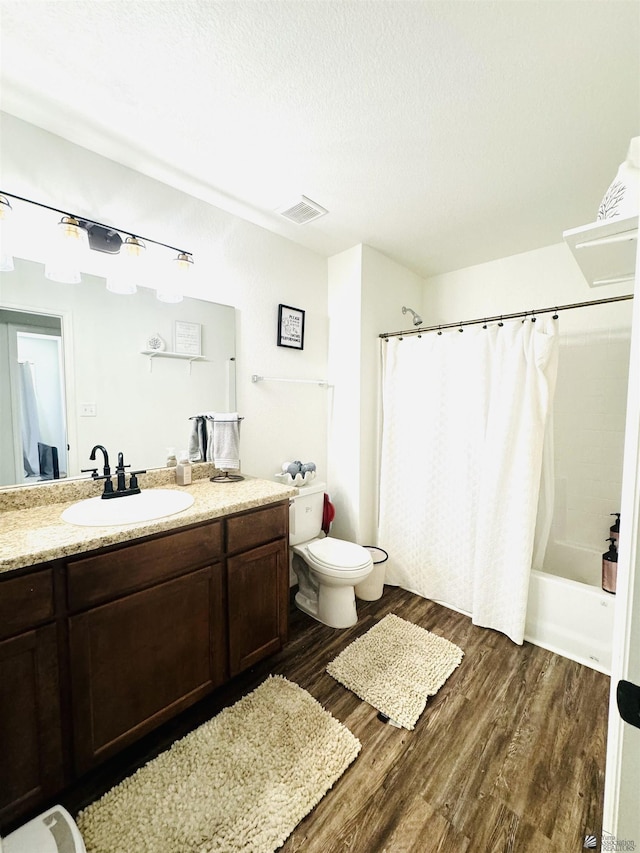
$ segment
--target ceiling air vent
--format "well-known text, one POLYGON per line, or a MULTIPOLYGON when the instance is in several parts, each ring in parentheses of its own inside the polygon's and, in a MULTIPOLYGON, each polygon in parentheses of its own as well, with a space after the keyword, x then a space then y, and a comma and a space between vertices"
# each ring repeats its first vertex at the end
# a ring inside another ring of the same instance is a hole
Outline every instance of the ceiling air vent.
POLYGON ((305 224, 314 220, 328 213, 326 209, 310 199, 304 196, 300 196, 296 201, 291 204, 286 205, 277 209, 278 213, 285 218, 297 224, 305 224))

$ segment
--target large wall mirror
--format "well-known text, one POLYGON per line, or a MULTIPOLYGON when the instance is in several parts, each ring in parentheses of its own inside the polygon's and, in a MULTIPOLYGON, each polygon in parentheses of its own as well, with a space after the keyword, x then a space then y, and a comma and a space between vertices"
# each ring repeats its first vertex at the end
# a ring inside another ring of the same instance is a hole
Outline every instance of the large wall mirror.
POLYGON ((165 466, 168 447, 179 451, 187 447, 191 416, 206 411, 235 411, 235 308, 189 297, 176 304, 158 302, 154 291, 143 287, 130 296, 107 292, 104 278, 83 274, 81 284, 61 284, 46 279, 43 264, 16 258, 14 272, 0 273, 0 487, 81 476, 81 470, 96 466, 88 458, 94 444, 104 444, 114 461, 121 450, 134 469, 165 466))

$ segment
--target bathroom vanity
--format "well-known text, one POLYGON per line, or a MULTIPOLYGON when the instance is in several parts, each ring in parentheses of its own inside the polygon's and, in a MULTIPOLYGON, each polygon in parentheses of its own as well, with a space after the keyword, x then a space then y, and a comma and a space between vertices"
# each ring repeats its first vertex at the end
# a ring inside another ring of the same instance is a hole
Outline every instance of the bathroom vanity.
POLYGON ((111 528, 77 528, 58 520, 64 503, 0 513, 0 827, 31 811, 84 773, 202 698, 241 671, 278 650, 286 643, 288 622, 288 529, 290 488, 256 479, 221 487, 205 480, 193 483, 194 507, 178 515, 149 523, 111 528), (4 547, 13 541, 10 560, 4 547))

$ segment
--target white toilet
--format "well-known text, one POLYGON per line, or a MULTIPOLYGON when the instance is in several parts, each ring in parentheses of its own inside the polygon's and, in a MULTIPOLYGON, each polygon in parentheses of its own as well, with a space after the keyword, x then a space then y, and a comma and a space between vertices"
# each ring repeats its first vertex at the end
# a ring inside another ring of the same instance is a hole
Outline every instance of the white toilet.
POLYGON ((297 496, 292 499, 290 506, 290 552, 291 566, 298 579, 299 589, 295 597, 297 607, 317 620, 333 628, 347 628, 357 623, 357 616, 354 587, 366 579, 373 570, 373 564, 370 552, 358 544, 322 535, 325 484, 316 482, 308 486, 299 488, 297 496))

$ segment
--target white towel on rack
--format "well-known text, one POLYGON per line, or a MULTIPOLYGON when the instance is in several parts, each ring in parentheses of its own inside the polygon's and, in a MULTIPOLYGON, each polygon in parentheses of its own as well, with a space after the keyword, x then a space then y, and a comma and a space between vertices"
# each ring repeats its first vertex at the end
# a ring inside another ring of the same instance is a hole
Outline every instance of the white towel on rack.
POLYGON ((212 453, 212 460, 217 468, 222 470, 239 469, 240 465, 239 443, 240 433, 240 419, 237 412, 229 412, 227 413, 213 413, 213 422, 207 421, 208 427, 212 422, 213 430, 212 453))
POLYGON ((205 457, 207 462, 213 462, 213 455, 214 443, 213 432, 214 428, 213 413, 209 413, 203 420, 204 427, 204 446, 206 449, 206 453, 205 457))
POLYGON ((202 452, 201 427, 201 418, 195 416, 190 419, 191 423, 191 429, 188 442, 188 448, 189 460, 192 462, 201 462, 205 461, 202 452))

